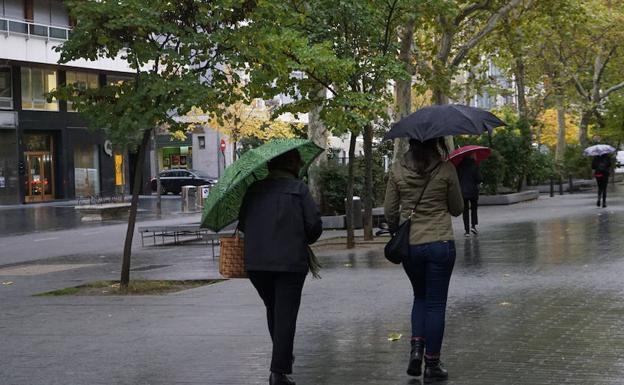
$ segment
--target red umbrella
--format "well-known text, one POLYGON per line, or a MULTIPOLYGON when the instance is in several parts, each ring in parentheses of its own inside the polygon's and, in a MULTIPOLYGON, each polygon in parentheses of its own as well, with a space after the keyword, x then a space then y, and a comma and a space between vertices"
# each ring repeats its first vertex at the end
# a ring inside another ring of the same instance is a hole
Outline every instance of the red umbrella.
POLYGON ((488 158, 491 154, 491 149, 487 147, 478 146, 474 145, 467 145, 469 146, 464 146, 452 151, 448 158, 448 160, 452 161, 455 166, 458 166, 465 157, 472 154, 476 154, 476 163, 478 164, 482 161, 488 158))

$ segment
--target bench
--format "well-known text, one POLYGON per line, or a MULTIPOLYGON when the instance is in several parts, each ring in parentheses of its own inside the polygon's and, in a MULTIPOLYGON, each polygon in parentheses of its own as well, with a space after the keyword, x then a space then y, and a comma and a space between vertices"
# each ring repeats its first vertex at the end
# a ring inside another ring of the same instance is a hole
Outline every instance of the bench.
POLYGON ((157 243, 157 238, 161 238, 162 245, 165 245, 165 239, 173 239, 173 244, 178 245, 190 241, 205 241, 206 246, 210 243, 212 250, 212 257, 215 258, 215 241, 218 245, 219 237, 226 235, 232 235, 234 231, 224 231, 219 233, 215 233, 205 228, 201 228, 198 224, 185 224, 183 225, 151 226, 143 226, 138 228, 138 231, 141 236, 142 247, 145 247, 145 238, 152 238, 154 247, 157 243))

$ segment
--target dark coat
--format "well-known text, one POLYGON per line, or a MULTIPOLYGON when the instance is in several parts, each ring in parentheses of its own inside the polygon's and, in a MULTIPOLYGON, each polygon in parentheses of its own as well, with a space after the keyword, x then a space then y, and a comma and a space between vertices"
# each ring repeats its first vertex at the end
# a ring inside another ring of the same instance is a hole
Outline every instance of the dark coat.
POLYGON ((479 185, 482 181, 482 177, 478 166, 473 158, 465 157, 457 167, 457 171, 462 193, 464 199, 477 199, 479 196, 479 185))
POLYGON ((322 223, 319 210, 311 196, 307 186, 303 181, 294 178, 276 177, 269 178, 256 182, 250 186, 244 198, 239 215, 239 221, 238 228, 244 233, 245 247, 245 266, 248 271, 308 272, 309 267, 309 252, 308 245, 314 243, 320 236, 322 232, 322 223))
POLYGON ((610 174, 611 164, 611 160, 609 155, 602 155, 595 157, 592 161, 592 168, 595 172, 595 176, 598 177, 608 178, 610 174))

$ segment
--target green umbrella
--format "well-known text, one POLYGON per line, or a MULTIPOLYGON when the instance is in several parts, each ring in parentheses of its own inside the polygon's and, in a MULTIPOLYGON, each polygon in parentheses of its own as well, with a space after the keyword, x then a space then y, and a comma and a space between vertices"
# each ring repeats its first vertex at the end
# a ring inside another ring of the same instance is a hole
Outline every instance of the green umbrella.
POLYGON ((204 204, 201 226, 217 232, 237 220, 242 201, 248 187, 254 182, 265 178, 268 174, 267 162, 274 158, 291 150, 298 149, 304 165, 301 171, 302 176, 314 159, 325 150, 308 140, 302 139, 277 139, 266 143, 254 149, 248 151, 226 169, 216 185, 211 188, 210 193, 204 204))

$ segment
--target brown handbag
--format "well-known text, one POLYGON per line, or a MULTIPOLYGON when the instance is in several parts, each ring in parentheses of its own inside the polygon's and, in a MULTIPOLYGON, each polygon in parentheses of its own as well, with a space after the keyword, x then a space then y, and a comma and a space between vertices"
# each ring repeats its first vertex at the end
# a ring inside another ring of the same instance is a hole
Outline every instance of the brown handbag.
POLYGON ((244 251, 244 239, 241 239, 237 230, 233 236, 223 237, 220 238, 220 248, 219 271, 222 276, 226 278, 247 278, 248 276, 245 268, 244 251))

